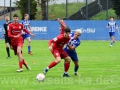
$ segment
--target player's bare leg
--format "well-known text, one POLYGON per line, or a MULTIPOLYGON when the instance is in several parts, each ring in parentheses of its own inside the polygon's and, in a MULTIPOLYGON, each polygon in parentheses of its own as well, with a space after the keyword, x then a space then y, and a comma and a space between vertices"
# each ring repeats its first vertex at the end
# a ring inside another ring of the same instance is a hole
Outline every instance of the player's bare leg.
POLYGON ((111 38, 110 47, 112 47, 112 45, 113 45, 115 41, 114 40, 114 36, 109 37, 111 38))
POLYGON ((113 45, 115 42, 114 36, 113 35, 112 39, 113 45))
POLYGON ((50 63, 48 67, 44 69, 44 74, 46 74, 50 68, 51 68, 57 65, 61 60, 60 56, 59 58, 58 56, 55 61, 54 59, 54 61, 50 63))
POLYGON ((10 44, 10 49, 13 50, 13 48, 10 44))
POLYGON ((27 37, 26 39, 28 43, 28 54, 33 55, 33 53, 31 51, 31 41, 30 37, 27 37))
POLYGON ((23 71, 22 67, 22 63, 27 69, 28 71, 30 69, 26 62, 25 62, 21 53, 21 49, 22 51, 21 47, 18 47, 17 50, 17 54, 19 62, 19 70, 18 68, 17 72, 22 72, 23 71))
POLYGON ((74 67, 74 75, 79 75, 77 73, 79 66, 78 61, 74 61, 76 60, 73 61, 75 66, 74 67))
POLYGON ((65 57, 64 60, 64 70, 63 77, 71 77, 68 75, 68 71, 70 66, 70 61, 71 61, 70 57, 65 57))

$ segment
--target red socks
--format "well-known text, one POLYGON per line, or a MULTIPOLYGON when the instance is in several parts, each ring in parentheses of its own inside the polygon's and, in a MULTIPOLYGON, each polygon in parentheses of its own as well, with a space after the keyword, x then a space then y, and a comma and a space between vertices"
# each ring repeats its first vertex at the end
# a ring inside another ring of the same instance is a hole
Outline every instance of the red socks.
POLYGON ((48 67, 49 69, 57 65, 57 64, 54 60, 48 67))
POLYGON ((67 72, 70 66, 70 63, 66 62, 64 64, 64 71, 67 72))
MULTIPOLYGON (((67 72, 70 66, 70 63, 69 62, 65 62, 64 65, 64 71, 67 72)), ((48 67, 49 69, 57 65, 58 63, 57 64, 54 60, 48 67)))
POLYGON ((19 68, 22 68, 22 64, 25 66, 27 66, 26 61, 25 63, 24 59, 21 61, 19 61, 19 68))
POLYGON ((24 60, 23 58, 23 62, 22 60, 24 66, 27 66, 27 64, 24 60))
POLYGON ((22 69, 22 67, 23 61, 19 61, 19 68, 22 69))

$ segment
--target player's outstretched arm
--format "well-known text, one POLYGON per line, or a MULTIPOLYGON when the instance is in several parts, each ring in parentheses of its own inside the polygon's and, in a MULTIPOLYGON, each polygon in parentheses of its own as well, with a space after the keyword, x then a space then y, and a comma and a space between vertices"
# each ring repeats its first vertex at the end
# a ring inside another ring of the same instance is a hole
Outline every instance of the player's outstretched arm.
POLYGON ((2 38, 5 38, 5 34, 3 34, 2 38))
POLYGON ((4 29, 4 33, 2 37, 3 38, 5 38, 5 25, 3 25, 4 29))
POLYGON ((35 37, 35 34, 30 33, 31 36, 35 37))
POLYGON ((109 22, 106 27, 107 28, 109 28, 109 22))
POLYGON ((51 52, 52 50, 52 46, 54 42, 53 38, 51 41, 50 39, 48 43, 49 49, 51 52))
POLYGON ((29 31, 32 32, 32 30, 30 26, 31 25, 28 25, 29 31))
POLYGON ((25 28, 22 30, 34 37, 35 35, 31 33, 26 29, 25 28))
POLYGON ((65 28, 66 26, 62 19, 60 18, 57 19, 61 26, 61 27, 65 28))

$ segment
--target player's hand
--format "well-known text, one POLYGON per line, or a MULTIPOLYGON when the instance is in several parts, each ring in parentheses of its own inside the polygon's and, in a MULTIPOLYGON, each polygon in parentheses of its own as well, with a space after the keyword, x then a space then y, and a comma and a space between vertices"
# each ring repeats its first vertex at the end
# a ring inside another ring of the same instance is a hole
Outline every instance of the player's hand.
POLYGON ((116 30, 118 30, 118 26, 116 26, 116 30))
POLYGON ((109 28, 109 26, 105 26, 108 28, 109 28))
POLYGON ((25 35, 25 32, 20 33, 23 35, 25 35))
POLYGON ((57 20, 62 23, 64 21, 62 19, 58 18, 57 20))
POLYGON ((49 45, 49 50, 52 51, 53 50, 51 45, 50 47, 49 45))
POLYGON ((17 38, 21 36, 21 34, 17 34, 19 35, 14 36, 14 38, 17 38))
POLYGON ((32 30, 29 30, 30 33, 32 33, 32 30))
POLYGON ((29 34, 34 37, 35 37, 35 34, 29 34))
POLYGON ((3 35, 2 38, 5 38, 5 35, 3 35))
POLYGON ((67 45, 70 46, 70 43, 68 41, 67 45))
POLYGON ((60 19, 61 18, 56 19, 59 21, 60 19))

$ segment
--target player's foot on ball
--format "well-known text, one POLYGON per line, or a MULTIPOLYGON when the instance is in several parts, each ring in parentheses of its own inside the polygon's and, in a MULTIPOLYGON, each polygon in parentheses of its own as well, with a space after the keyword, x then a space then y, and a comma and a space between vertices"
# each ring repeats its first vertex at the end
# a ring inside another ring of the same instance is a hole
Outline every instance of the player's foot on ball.
POLYGON ((48 70, 46 67, 44 70, 44 74, 45 74, 49 71, 48 70))
POLYGON ((32 69, 28 66, 26 66, 27 71, 28 70, 30 70, 32 69))
POLYGON ((8 56, 7 59, 10 59, 12 57, 8 56))
POLYGON ((61 76, 66 77, 70 77, 67 73, 63 73, 63 75, 61 76))
POLYGON ((19 70, 15 70, 18 72, 23 72, 23 69, 17 69, 19 70))
POLYGON ((28 54, 33 55, 33 53, 32 52, 28 52, 28 54))

